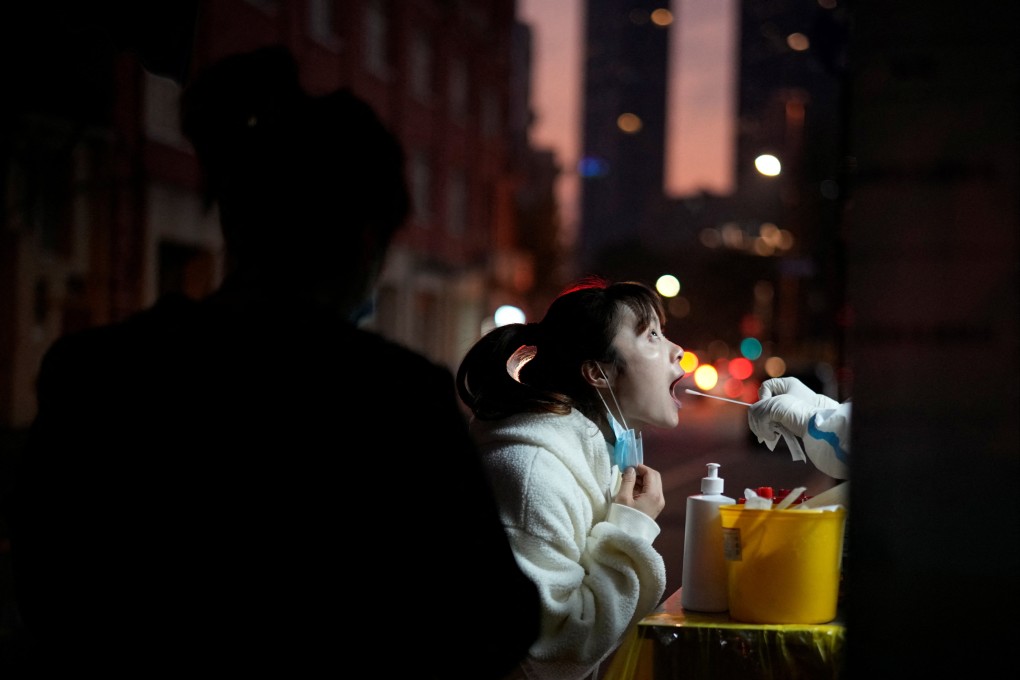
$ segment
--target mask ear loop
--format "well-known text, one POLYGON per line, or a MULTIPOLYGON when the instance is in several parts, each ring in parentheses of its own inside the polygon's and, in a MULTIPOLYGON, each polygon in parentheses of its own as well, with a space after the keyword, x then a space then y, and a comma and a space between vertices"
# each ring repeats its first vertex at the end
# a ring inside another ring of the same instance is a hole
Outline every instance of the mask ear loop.
MULTIPOLYGON (((611 396, 616 406, 619 413, 619 418, 620 422, 623 426, 624 430, 630 429, 627 425, 618 401, 606 375, 598 362, 595 362, 607 384, 607 387, 610 391, 611 396)), ((611 410, 606 401, 601 395, 601 391, 597 389, 596 391, 603 403, 609 413, 611 414, 611 410)))

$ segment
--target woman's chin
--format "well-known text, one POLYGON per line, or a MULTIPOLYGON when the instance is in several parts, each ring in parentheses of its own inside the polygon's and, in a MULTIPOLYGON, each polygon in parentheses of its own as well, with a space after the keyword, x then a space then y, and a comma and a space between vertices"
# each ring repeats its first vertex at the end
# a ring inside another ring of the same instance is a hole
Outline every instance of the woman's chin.
POLYGON ((679 413, 676 408, 669 413, 665 414, 661 417, 647 423, 647 424, 657 428, 666 429, 671 429, 677 427, 679 423, 679 413))

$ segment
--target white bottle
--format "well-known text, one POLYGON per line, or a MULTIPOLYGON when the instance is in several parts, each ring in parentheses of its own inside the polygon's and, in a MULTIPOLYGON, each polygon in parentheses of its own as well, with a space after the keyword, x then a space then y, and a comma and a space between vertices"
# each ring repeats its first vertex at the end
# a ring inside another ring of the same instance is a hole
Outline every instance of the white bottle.
POLYGON ((683 565, 681 589, 681 604, 684 609, 709 613, 728 611, 728 580, 727 567, 724 556, 723 537, 719 506, 737 502, 732 498, 723 495, 724 480, 718 476, 719 464, 710 462, 707 466, 707 476, 701 479, 701 494, 688 497, 686 511, 683 565))

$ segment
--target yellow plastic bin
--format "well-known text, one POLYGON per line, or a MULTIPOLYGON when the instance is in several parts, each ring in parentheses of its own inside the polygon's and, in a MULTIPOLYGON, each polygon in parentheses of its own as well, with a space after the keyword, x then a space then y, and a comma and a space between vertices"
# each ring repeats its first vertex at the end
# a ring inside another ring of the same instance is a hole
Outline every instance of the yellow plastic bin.
POLYGON ((836 615, 841 569, 846 509, 757 510, 735 504, 719 506, 728 576, 729 618, 748 623, 775 624, 820 624, 832 621, 836 615))

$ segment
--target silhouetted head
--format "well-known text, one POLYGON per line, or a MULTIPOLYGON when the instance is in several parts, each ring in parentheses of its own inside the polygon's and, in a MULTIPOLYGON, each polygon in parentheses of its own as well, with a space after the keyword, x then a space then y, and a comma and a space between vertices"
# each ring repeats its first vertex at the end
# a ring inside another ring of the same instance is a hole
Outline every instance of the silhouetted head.
POLYGON ((300 85, 297 63, 286 48, 273 46, 226 57, 204 70, 185 88, 181 101, 183 131, 193 145, 204 172, 209 201, 218 204, 224 236, 232 263, 243 280, 273 285, 343 291, 349 307, 357 304, 373 284, 393 235, 405 222, 411 210, 404 172, 404 150, 369 105, 344 88, 318 97, 306 93, 300 85))

